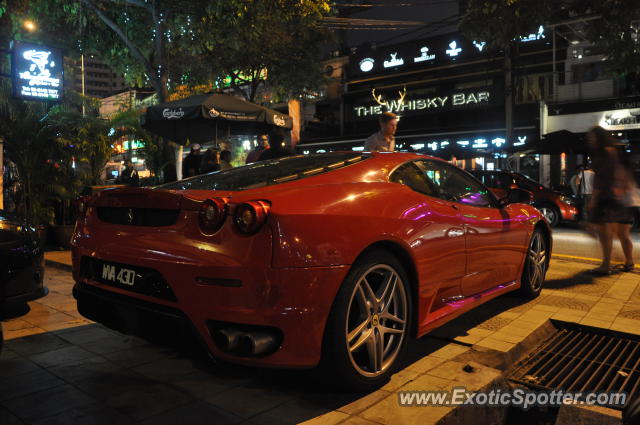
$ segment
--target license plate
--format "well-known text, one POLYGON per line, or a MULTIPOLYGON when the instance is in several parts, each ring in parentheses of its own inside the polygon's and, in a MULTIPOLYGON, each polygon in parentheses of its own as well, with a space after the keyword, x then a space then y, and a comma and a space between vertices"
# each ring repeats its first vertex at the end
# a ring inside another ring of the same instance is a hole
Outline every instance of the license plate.
POLYGON ((136 271, 115 265, 102 263, 102 267, 101 276, 102 280, 129 286, 134 286, 136 277, 136 271))

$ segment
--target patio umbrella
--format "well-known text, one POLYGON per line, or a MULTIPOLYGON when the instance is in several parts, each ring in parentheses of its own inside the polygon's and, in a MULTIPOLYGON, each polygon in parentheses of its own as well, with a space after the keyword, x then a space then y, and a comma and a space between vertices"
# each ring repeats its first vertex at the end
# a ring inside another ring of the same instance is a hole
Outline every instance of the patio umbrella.
POLYGON ((233 134, 255 134, 267 132, 271 127, 279 127, 288 129, 292 128, 292 120, 290 116, 268 108, 248 102, 232 96, 221 94, 205 94, 191 96, 186 98, 149 107, 141 118, 142 127, 156 134, 180 144, 185 145, 188 139, 192 143, 210 141, 222 136, 233 134))

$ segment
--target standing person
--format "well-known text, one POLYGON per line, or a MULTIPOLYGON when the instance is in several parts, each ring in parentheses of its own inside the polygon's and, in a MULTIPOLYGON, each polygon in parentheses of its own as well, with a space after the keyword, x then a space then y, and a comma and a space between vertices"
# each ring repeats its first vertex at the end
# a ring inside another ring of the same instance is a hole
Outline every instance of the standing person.
POLYGON ((398 116, 390 112, 385 112, 380 115, 379 120, 380 130, 369 137, 366 141, 364 150, 368 152, 382 151, 395 152, 395 135, 397 128, 398 116))
POLYGON ((200 144, 196 144, 198 143, 192 145, 189 153, 183 161, 183 178, 192 177, 199 174, 200 167, 202 159, 201 148, 200 144))
POLYGON ((133 163, 129 158, 125 162, 125 167, 120 176, 118 180, 119 183, 124 184, 130 186, 139 186, 139 176, 137 170, 135 170, 133 163))
POLYGON ((268 135, 264 134, 259 136, 257 142, 257 146, 252 150, 248 153, 245 163, 247 164, 252 163, 258 161, 260 156, 265 150, 269 148, 269 142, 268 135))
POLYGON ((630 190, 629 185, 630 172, 625 165, 621 154, 616 147, 617 143, 604 129, 598 126, 591 129, 587 135, 587 142, 594 158, 592 165, 595 172, 592 194, 589 211, 590 220, 596 227, 603 254, 602 264, 591 272, 595 274, 602 275, 611 274, 612 270, 610 266, 613 237, 618 236, 626 259, 621 271, 630 271, 634 268, 632 251, 633 247, 630 235, 632 216, 631 208, 624 205, 623 201, 626 192, 630 190))
POLYGON ((276 128, 269 133, 269 149, 264 150, 261 154, 258 160, 261 161, 283 157, 290 156, 295 153, 288 149, 284 146, 285 142, 285 136, 283 130, 280 128, 276 128))
POLYGON ((220 154, 218 150, 213 148, 208 148, 202 156, 202 161, 200 167, 200 173, 203 174, 221 170, 220 169, 219 156, 220 154))
POLYGON ((224 171, 232 168, 234 167, 230 164, 231 158, 231 152, 227 150, 223 150, 220 154, 220 170, 224 171))

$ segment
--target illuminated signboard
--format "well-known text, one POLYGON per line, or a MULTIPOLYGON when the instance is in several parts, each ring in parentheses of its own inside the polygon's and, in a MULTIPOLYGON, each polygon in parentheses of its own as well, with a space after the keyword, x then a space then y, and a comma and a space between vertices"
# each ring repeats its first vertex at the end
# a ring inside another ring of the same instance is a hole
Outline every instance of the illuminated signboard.
POLYGON ((13 42, 12 51, 12 67, 13 93, 15 97, 31 100, 43 100, 56 101, 61 100, 63 93, 63 59, 60 50, 40 45, 18 42, 13 42))
POLYGON ((489 104, 491 97, 491 93, 485 90, 483 91, 459 92, 430 97, 410 98, 401 97, 397 99, 382 100, 380 96, 373 99, 377 104, 361 105, 353 105, 353 112, 357 118, 361 118, 374 116, 386 111, 398 114, 407 112, 437 110, 454 109, 485 104, 489 104))

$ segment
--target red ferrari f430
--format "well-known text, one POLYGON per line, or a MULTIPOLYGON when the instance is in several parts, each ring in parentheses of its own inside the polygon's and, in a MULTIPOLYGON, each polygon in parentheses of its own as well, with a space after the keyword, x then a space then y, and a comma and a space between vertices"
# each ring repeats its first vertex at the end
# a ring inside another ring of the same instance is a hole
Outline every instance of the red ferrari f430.
POLYGON ((74 292, 81 315, 126 333, 163 335, 193 333, 215 358, 250 365, 287 368, 328 367, 332 377, 353 388, 373 388, 385 382, 397 366, 409 339, 420 336, 492 298, 516 290, 528 297, 536 297, 542 288, 551 252, 551 229, 530 202, 530 193, 515 188, 500 200, 474 177, 443 160, 409 153, 337 152, 282 158, 208 174, 152 188, 108 189, 83 200, 73 238, 74 292))

